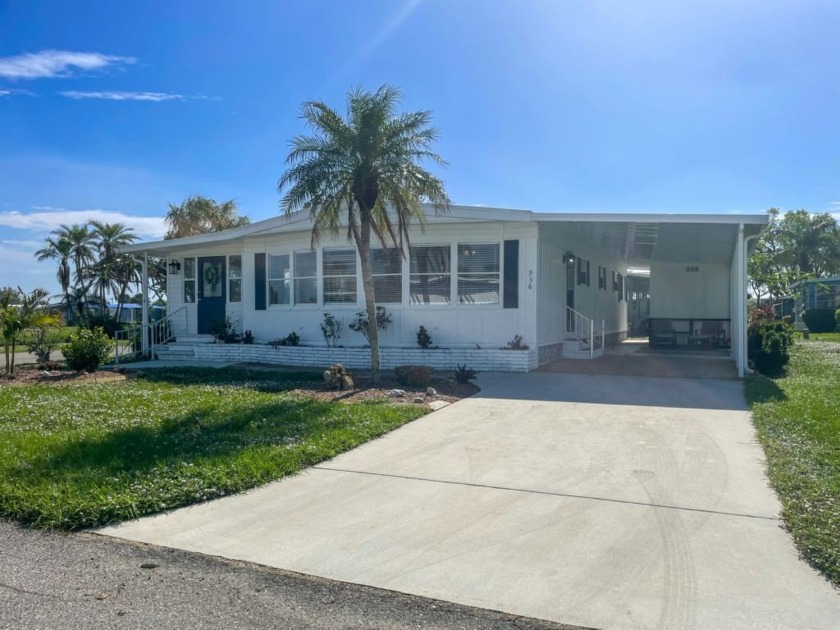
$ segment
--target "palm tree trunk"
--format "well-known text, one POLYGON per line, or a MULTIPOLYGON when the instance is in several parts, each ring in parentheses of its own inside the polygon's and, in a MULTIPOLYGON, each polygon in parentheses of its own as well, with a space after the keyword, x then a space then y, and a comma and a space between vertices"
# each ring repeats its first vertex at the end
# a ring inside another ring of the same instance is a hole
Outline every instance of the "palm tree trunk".
POLYGON ((371 359, 371 380, 375 386, 380 384, 380 359, 379 342, 374 289, 370 256, 370 240, 371 226, 368 214, 363 209, 360 230, 360 236, 357 244, 360 258, 366 309, 368 317, 368 324, 371 359))

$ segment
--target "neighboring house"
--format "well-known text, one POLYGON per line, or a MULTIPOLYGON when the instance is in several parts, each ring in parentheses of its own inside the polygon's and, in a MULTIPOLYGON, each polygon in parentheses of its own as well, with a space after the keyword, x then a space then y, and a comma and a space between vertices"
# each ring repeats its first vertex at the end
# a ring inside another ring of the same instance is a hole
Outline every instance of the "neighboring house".
MULTIPOLYGON (((120 314, 120 323, 136 324, 142 322, 142 305, 133 303, 125 303, 119 308, 120 314)), ((166 310, 165 306, 149 305, 150 321, 156 321, 162 318, 166 315, 166 310)), ((111 318, 116 317, 118 307, 118 303, 107 303, 108 314, 111 318)))
POLYGON ((800 329, 807 328, 802 320, 802 314, 805 310, 818 309, 830 309, 835 310, 840 308, 840 277, 831 277, 827 278, 801 280, 790 285, 788 290, 793 299, 793 313, 795 326, 800 329))
MULTIPOLYGON (((411 227, 411 245, 404 258, 375 246, 372 254, 377 301, 392 314, 393 322, 381 336, 384 367, 417 361, 450 366, 467 361, 477 369, 530 370, 563 356, 598 357, 604 346, 624 340, 630 328, 647 327, 649 319, 672 330, 674 346, 711 341, 712 335, 701 335, 703 325, 716 325, 715 343, 730 348, 742 375, 746 360, 746 252, 768 221, 764 215, 568 214, 453 206, 451 212, 437 216, 427 207, 427 230, 411 227), (439 350, 417 355, 416 336, 419 325, 425 326, 439 350), (519 334, 529 350, 515 352, 502 349, 519 334)), ((368 359, 362 336, 347 329, 347 324, 364 305, 360 266, 354 245, 342 235, 335 240, 327 235, 313 251, 310 246, 311 219, 302 212, 287 218, 281 216, 219 233, 131 245, 121 251, 139 255, 168 257, 168 300, 172 331, 179 340, 203 341, 228 316, 240 331, 251 330, 258 345, 296 331, 309 350, 296 350, 294 360, 322 366, 327 356, 363 367, 368 359), (345 321, 339 348, 326 352, 320 328, 325 312, 345 321)), ((201 352, 222 352, 206 346, 201 352)))

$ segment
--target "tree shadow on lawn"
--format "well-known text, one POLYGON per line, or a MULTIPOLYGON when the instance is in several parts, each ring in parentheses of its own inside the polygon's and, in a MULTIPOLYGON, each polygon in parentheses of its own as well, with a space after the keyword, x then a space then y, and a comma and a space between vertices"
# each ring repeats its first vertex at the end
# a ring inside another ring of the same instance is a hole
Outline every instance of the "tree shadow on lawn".
MULTIPOLYGON (((53 496, 53 502, 65 492, 74 497, 87 496, 67 521, 43 518, 47 526, 75 529, 96 526, 137 517, 214 498, 253 487, 298 471, 302 468, 332 457, 392 428, 387 418, 382 424, 365 422, 372 405, 359 405, 356 411, 347 406, 308 399, 285 399, 250 408, 235 417, 226 417, 212 405, 204 405, 187 414, 150 425, 129 427, 113 431, 101 437, 64 440, 28 461, 24 470, 10 472, 6 479, 11 484, 37 486, 53 496)), ((41 516, 12 515, 27 521, 42 521, 41 516)), ((402 422, 391 419, 395 427, 402 422)))
POLYGON ((779 402, 785 400, 787 396, 777 383, 775 379, 784 377, 786 373, 784 370, 782 374, 773 378, 761 375, 756 375, 747 379, 745 383, 745 396, 750 407, 757 404, 772 402, 779 402))
POLYGON ((322 374, 315 371, 287 371, 267 369, 251 369, 230 367, 225 368, 177 367, 149 368, 136 373, 135 378, 151 382, 179 385, 231 385, 248 386, 257 391, 272 393, 290 390, 303 386, 309 386, 323 382, 322 374))

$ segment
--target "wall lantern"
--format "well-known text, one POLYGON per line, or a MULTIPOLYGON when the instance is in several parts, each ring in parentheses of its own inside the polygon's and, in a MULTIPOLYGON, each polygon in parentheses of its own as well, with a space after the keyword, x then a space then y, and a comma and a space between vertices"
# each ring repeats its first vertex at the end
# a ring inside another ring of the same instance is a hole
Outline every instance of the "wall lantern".
POLYGON ((169 263, 168 267, 170 275, 177 275, 179 272, 181 267, 180 263, 176 260, 172 259, 169 263))
POLYGON ((569 251, 568 251, 564 254, 563 258, 563 262, 567 265, 571 266, 575 264, 575 256, 573 252, 569 251))

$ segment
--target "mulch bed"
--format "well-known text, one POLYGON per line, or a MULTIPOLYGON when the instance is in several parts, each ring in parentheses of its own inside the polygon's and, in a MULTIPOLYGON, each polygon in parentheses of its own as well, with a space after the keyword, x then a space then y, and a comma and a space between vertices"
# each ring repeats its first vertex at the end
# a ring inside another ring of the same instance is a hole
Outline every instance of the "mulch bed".
POLYGON ((414 404, 415 398, 423 398, 423 402, 429 402, 437 400, 451 403, 473 395, 478 392, 480 388, 473 384, 459 384, 453 380, 432 381, 430 385, 437 393, 433 396, 427 396, 427 387, 412 387, 399 384, 393 377, 383 376, 379 385, 375 388, 367 378, 355 378, 356 389, 345 391, 337 391, 320 384, 309 388, 301 388, 293 391, 320 400, 356 403, 374 400, 386 399, 395 404, 414 404), (405 391, 405 397, 389 397, 389 390, 398 389, 405 391))
POLYGON ((130 375, 117 372, 110 370, 91 373, 68 370, 53 370, 49 371, 40 369, 36 366, 30 365, 17 366, 13 375, 0 375, 0 387, 7 386, 21 386, 37 384, 91 384, 126 380, 130 375))

